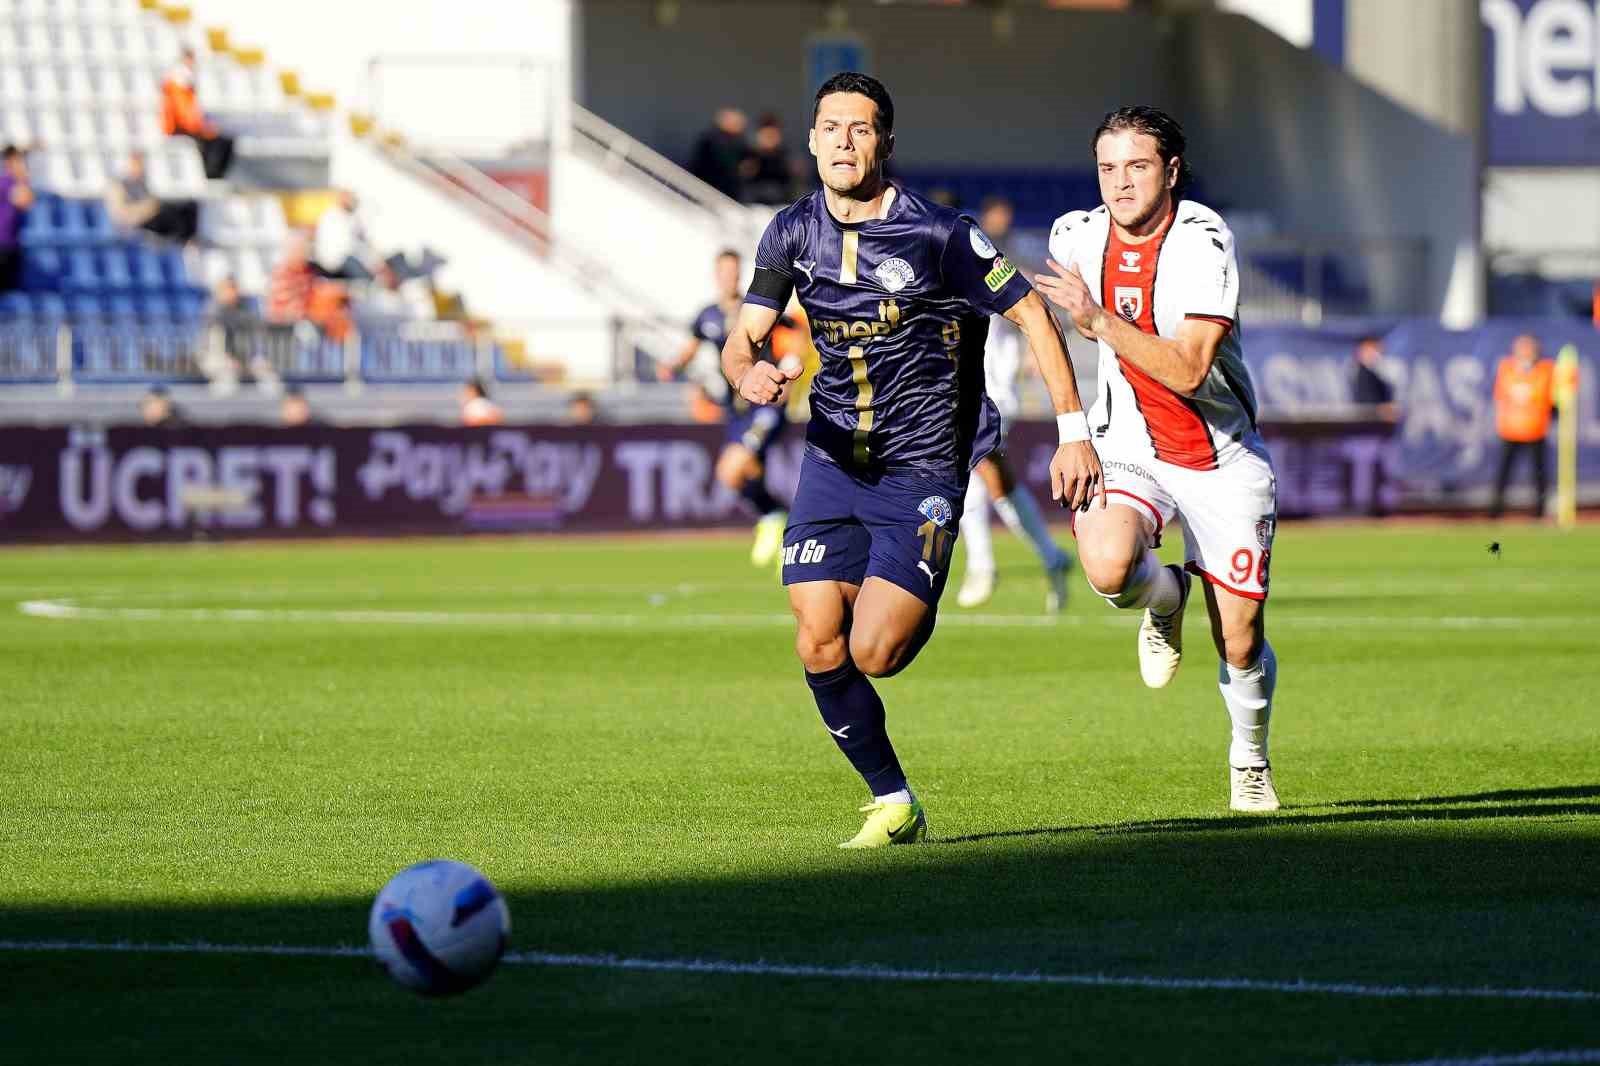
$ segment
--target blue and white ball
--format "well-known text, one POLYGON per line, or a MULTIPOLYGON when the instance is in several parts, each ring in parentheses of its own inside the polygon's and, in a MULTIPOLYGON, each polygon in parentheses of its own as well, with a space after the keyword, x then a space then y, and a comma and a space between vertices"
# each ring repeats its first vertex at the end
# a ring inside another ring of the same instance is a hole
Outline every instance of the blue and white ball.
POLYGON ((485 980, 493 972, 505 949, 510 929, 509 911, 502 897, 483 873, 468 864, 442 859, 417 863, 399 872, 380 890, 369 915, 369 933, 374 953, 389 976, 399 984, 422 995, 443 996, 464 992, 485 980))

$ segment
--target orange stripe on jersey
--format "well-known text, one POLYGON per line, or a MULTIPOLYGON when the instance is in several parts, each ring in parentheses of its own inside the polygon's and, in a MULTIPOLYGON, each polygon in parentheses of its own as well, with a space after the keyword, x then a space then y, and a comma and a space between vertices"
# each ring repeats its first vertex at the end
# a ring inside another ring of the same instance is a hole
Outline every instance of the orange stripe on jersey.
MULTIPOLYGON (((1133 392, 1140 412, 1146 423, 1157 459, 1190 469, 1205 470, 1217 468, 1217 458, 1210 430, 1195 404, 1118 355, 1118 366, 1133 392)), ((1102 305, 1148 334, 1157 334, 1153 305, 1154 286, 1160 250, 1173 220, 1170 214, 1165 226, 1150 239, 1140 244, 1123 243, 1114 224, 1110 226, 1102 272, 1102 305)))

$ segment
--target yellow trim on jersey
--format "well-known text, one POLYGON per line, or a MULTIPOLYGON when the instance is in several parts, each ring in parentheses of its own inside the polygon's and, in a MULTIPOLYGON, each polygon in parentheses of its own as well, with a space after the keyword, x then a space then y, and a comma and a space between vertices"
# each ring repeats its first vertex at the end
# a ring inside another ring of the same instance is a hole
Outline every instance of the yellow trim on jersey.
POLYGON ((852 368, 852 377, 859 391, 855 405, 858 412, 858 425, 854 433, 854 447, 853 452, 856 462, 864 464, 870 461, 869 435, 874 423, 874 413, 871 406, 873 398, 873 388, 868 376, 865 347, 853 346, 847 349, 852 368))
POLYGON ((859 232, 852 230, 844 232, 843 238, 839 281, 844 284, 855 284, 857 280, 857 268, 859 232))

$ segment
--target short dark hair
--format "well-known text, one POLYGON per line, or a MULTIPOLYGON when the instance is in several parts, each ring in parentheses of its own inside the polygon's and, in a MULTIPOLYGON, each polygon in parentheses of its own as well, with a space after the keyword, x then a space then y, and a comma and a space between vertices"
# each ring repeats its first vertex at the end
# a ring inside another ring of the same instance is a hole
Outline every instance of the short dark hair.
POLYGON ((1194 176, 1186 154, 1186 138, 1181 124, 1172 116, 1158 108, 1142 105, 1122 107, 1107 114, 1095 130, 1090 142, 1091 156, 1095 155, 1100 138, 1109 133, 1129 131, 1150 136, 1156 141, 1158 152, 1164 165, 1177 156, 1180 161, 1178 175, 1173 190, 1173 197, 1181 196, 1193 182, 1194 176))
POLYGON ((478 396, 488 398, 488 391, 483 379, 477 377, 473 377, 464 382, 464 386, 474 391, 478 396))
POLYGON ((826 80, 818 90, 814 101, 813 124, 819 112, 822 100, 827 96, 840 93, 856 93, 867 97, 877 105, 875 125, 881 137, 892 135, 894 126, 894 104, 884 84, 869 75, 851 71, 836 73, 826 80))
POLYGON ((742 263, 742 256, 740 252, 732 248, 724 248, 717 253, 715 259, 719 260, 730 257, 742 263))
POLYGON ((15 144, 6 144, 0 155, 0 159, 8 161, 15 157, 22 155, 22 151, 15 144))

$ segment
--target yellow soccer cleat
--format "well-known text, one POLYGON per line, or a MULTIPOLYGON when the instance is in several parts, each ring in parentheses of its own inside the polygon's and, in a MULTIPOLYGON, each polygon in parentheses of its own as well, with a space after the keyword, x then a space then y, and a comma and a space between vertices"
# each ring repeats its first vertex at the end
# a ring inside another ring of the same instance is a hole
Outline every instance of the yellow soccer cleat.
POLYGON ((784 533, 787 525, 787 514, 783 512, 774 512, 759 519, 755 527, 755 539, 751 550, 750 559, 753 566, 763 568, 773 564, 781 552, 784 533))
POLYGON ((925 839, 927 832, 927 820, 921 803, 914 799, 909 803, 870 803, 859 809, 868 815, 862 829, 850 840, 838 845, 842 849, 862 849, 916 843, 925 839))

